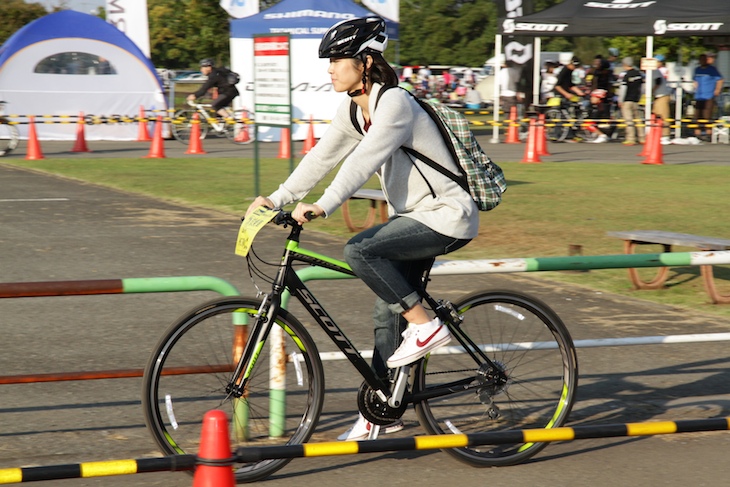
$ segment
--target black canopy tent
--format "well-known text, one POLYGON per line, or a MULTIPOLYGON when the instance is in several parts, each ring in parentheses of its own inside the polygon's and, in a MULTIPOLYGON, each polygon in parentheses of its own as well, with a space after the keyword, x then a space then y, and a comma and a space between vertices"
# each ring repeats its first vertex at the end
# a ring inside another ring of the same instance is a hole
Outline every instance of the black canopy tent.
POLYGON ((500 35, 566 36, 646 36, 665 35, 670 36, 713 35, 730 35, 730 1, 724 0, 566 0, 562 3, 537 13, 513 19, 500 19, 500 35))
MULTIPOLYGON (((529 35, 535 36, 534 79, 539 82, 540 37, 603 36, 607 37, 626 36, 639 36, 647 38, 646 57, 653 57, 653 36, 727 36, 727 43, 720 43, 730 45, 730 0, 567 0, 553 7, 530 15, 515 18, 499 18, 499 32, 496 37, 495 50, 501 52, 502 36, 529 35)), ((647 101, 646 113, 647 119, 651 112, 651 83, 647 83, 647 101)), ((498 90, 495 88, 495 106, 498 102, 498 90)), ((535 99, 540 91, 535 88, 535 99)), ((494 141, 498 138, 495 130, 494 141)))

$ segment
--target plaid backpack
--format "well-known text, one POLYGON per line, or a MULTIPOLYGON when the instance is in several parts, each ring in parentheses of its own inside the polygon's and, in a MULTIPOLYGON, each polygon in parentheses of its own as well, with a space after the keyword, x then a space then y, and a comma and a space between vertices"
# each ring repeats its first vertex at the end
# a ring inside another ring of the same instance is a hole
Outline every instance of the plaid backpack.
MULTIPOLYGON (((462 173, 460 178, 436 162, 412 148, 403 147, 404 151, 414 156, 442 174, 450 178, 458 184, 466 191, 470 193, 480 211, 488 211, 500 204, 502 193, 508 189, 502 169, 485 154, 469 127, 468 121, 462 114, 456 111, 434 99, 423 101, 414 96, 418 103, 433 119, 440 131, 445 142, 462 173)), ((353 101, 351 107, 351 118, 356 129, 360 131, 356 119, 356 107, 353 101)), ((378 92, 375 108, 383 93, 394 86, 385 86, 378 92)), ((434 195, 435 194, 427 180, 426 182, 434 195)))

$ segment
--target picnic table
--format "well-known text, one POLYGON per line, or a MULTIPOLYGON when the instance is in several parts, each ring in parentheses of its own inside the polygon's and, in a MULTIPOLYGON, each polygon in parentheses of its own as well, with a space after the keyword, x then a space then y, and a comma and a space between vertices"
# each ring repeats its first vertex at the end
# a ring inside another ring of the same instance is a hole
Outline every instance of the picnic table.
POLYGON ((359 225, 353 222, 349 206, 349 200, 342 205, 343 218, 349 230, 353 232, 362 230, 371 227, 374 223, 376 218, 376 214, 379 206, 381 222, 385 222, 388 219, 387 204, 382 190, 376 189, 360 189, 353 194, 350 199, 355 200, 361 199, 370 201, 370 207, 363 223, 359 225))
MULTIPOLYGON (((628 254, 634 254, 638 245, 662 245, 665 252, 671 252, 673 246, 693 247, 701 251, 730 250, 730 240, 721 238, 653 230, 638 230, 631 231, 608 232, 607 235, 619 238, 624 240, 624 252, 628 254)), ((668 274, 668 267, 660 267, 655 277, 650 280, 642 279, 635 268, 628 269, 629 276, 635 289, 660 289, 664 287, 668 274)), ((706 291, 714 304, 730 304, 730 294, 724 295, 717 290, 712 265, 702 265, 700 268, 706 291)))

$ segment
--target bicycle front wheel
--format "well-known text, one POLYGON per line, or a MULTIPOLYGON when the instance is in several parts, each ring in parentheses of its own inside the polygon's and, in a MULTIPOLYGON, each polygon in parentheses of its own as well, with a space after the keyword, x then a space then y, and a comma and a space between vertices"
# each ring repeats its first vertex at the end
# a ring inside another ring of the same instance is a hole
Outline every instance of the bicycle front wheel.
MULTIPOLYGON (((171 130, 175 139, 183 143, 189 143, 190 138, 194 121, 192 116, 197 113, 195 110, 189 110, 187 109, 176 112, 171 124, 171 130)), ((201 140, 205 139, 208 132, 208 124, 206 118, 202 117, 199 117, 198 122, 200 130, 200 138, 201 140)))
MULTIPOLYGON (((572 339, 559 317, 546 305, 528 296, 508 291, 474 293, 454 305, 465 318, 459 329, 475 343, 506 376, 507 382, 494 381, 484 360, 465 353, 461 346, 448 346, 433 353, 417 367, 414 383, 414 394, 440 388, 450 389, 451 393, 434 397, 415 404, 417 414, 423 427, 431 434, 471 434, 533 428, 554 428, 564 425, 574 402, 578 377, 577 359, 572 339)), ((504 466, 523 462, 544 448, 545 442, 475 446, 446 450, 458 459, 473 466, 504 466)))
MULTIPOLYGON (((234 398, 225 392, 248 338, 248 329, 258 311, 260 300, 236 297, 214 300, 188 313, 171 326, 157 345, 145 370, 143 390, 143 405, 147 425, 157 443, 165 454, 198 454, 203 415, 214 408, 224 410, 228 415, 232 452, 239 447, 254 447, 304 443, 309 439, 317 423, 324 397, 324 380, 322 364, 315 345, 301 323, 283 309, 280 315, 248 372, 249 380, 242 398, 234 398)), ((291 459, 276 459, 234 465, 236 480, 244 482, 256 481, 267 476, 286 465, 291 459)))
POLYGON ((16 148, 17 148, 19 140, 19 133, 17 127, 13 125, 10 125, 6 119, 0 119, 0 157, 6 155, 16 148))

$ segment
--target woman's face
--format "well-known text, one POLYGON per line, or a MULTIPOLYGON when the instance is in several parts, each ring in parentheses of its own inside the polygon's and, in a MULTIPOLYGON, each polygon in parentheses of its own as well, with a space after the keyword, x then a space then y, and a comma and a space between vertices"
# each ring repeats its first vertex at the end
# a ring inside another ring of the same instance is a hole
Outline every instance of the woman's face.
POLYGON ((362 76, 364 67, 362 63, 357 60, 349 58, 331 58, 328 70, 335 92, 348 92, 362 88, 362 76))

